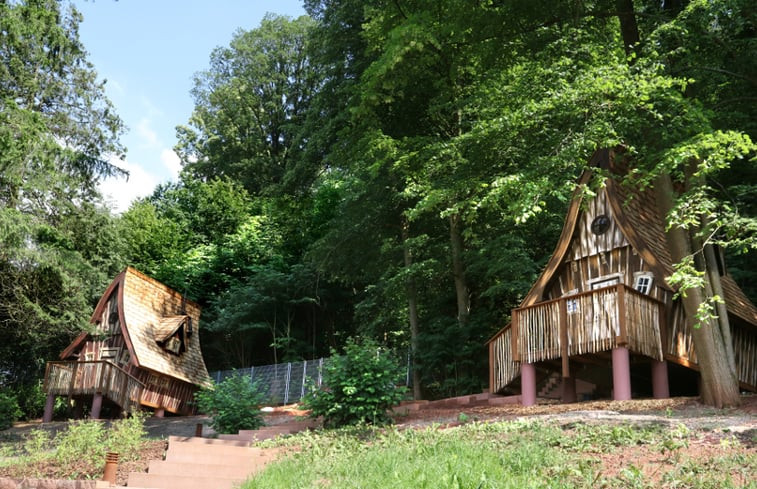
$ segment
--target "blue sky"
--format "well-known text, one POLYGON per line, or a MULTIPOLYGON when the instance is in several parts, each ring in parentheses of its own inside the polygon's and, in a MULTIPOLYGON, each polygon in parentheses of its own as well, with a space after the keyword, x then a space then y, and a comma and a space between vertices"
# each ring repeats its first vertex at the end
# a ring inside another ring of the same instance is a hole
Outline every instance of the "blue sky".
POLYGON ((267 12, 295 17, 304 14, 301 0, 76 0, 72 1, 84 17, 79 34, 101 79, 107 79, 106 92, 127 127, 127 133, 120 139, 128 149, 126 161, 117 163, 131 173, 129 180, 111 179, 102 184, 103 193, 109 196, 116 211, 124 211, 135 197, 148 195, 157 184, 176 178, 179 168, 178 158, 172 149, 176 142, 175 126, 187 123, 193 108, 193 102, 189 92, 193 85, 192 78, 196 72, 208 69, 210 52, 217 46, 227 46, 238 29, 254 29, 267 12))

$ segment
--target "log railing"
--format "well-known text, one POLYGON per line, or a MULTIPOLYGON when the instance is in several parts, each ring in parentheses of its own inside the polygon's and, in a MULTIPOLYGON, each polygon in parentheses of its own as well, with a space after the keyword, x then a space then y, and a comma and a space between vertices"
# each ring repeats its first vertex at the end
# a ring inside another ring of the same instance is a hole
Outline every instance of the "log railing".
POLYGON ((659 360, 664 359, 661 340, 664 329, 664 303, 621 284, 600 289, 564 297, 512 310, 512 324, 502 330, 490 340, 490 388, 494 391, 501 389, 517 375, 517 361, 530 363, 561 358, 564 377, 569 376, 569 357, 610 350, 618 346, 624 346, 635 352, 659 360))
POLYGON ((64 396, 93 395, 99 393, 117 404, 126 411, 134 411, 139 405, 144 384, 118 366, 108 361, 57 361, 59 362, 47 362, 44 386, 45 391, 49 394, 64 396))

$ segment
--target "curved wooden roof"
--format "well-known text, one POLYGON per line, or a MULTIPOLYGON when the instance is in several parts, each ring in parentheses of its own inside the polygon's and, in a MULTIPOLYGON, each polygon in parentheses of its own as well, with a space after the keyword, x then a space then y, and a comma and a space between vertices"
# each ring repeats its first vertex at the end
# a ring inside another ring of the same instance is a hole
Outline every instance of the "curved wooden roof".
MULTIPOLYGON (((144 368, 194 384, 205 385, 211 381, 203 360, 199 340, 199 322, 201 311, 200 305, 185 298, 174 290, 131 267, 127 268, 117 276, 106 290, 95 309, 90 322, 94 324, 98 321, 112 294, 117 294, 118 314, 123 336, 131 357, 131 361, 135 366, 144 368), (194 333, 186 337, 186 350, 179 356, 165 350, 157 342, 165 340, 167 334, 172 335, 188 318, 192 318, 194 333)), ((61 358, 67 358, 87 339, 88 333, 84 332, 61 354, 61 358)))
MULTIPOLYGON (((633 189, 619 183, 612 179, 608 179, 606 186, 607 197, 613 212, 613 216, 627 240, 658 276, 667 277, 673 273, 673 262, 668 247, 664 223, 653 188, 633 189)), ((522 301, 521 307, 532 305, 543 300, 544 291, 559 268, 564 262, 581 215, 582 193, 579 188, 590 181, 593 173, 587 169, 580 178, 568 211, 560 238, 554 252, 544 270, 522 301)), ((726 274, 721 279, 726 304, 729 312, 752 324, 757 326, 757 308, 749 300, 730 276, 726 274)), ((617 152, 610 150, 598 150, 591 158, 589 166, 613 169, 617 167, 615 160, 617 152)))

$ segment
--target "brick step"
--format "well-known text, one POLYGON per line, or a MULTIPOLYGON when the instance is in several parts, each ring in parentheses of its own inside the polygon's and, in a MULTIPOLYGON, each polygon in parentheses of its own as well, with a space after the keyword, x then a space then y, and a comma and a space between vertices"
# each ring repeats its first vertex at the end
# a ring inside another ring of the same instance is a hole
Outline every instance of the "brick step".
POLYGON ((153 487, 163 489, 232 489, 239 486, 246 478, 233 479, 229 478, 222 478, 215 474, 204 477, 183 476, 169 475, 154 475, 147 473, 129 473, 128 488, 130 489, 135 486, 153 487))

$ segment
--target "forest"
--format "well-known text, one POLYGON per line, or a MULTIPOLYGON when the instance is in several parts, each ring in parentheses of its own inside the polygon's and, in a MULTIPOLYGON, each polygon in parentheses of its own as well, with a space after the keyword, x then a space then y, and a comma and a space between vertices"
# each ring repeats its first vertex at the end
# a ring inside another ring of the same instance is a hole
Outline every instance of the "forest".
MULTIPOLYGON (((175 122, 183 170, 178 181, 162 185, 121 214, 113 213, 97 190, 100 180, 123 172, 108 159, 126 152, 118 137, 125 131, 77 34, 81 15, 59 0, 0 0, 0 384, 22 393, 36 390, 45 368, 88 323, 95 303, 111 279, 128 264, 168 285, 202 305, 201 340, 209 371, 322 357, 352 337, 374 338, 409 360, 416 397, 432 398, 480 391, 487 386, 485 341, 506 323, 554 250, 577 178, 596 149, 621 147, 632 159, 635 185, 646 185, 663 175, 678 192, 668 222, 686 231, 694 243, 724 247, 730 272, 753 301, 757 298, 757 11, 752 0, 432 0, 304 0, 307 15, 296 19, 268 14, 258 26, 249 26, 209 54, 207 69, 194 75, 192 118, 175 122)), ((678 283, 695 288, 704 271, 694 249, 680 262, 678 283)))

